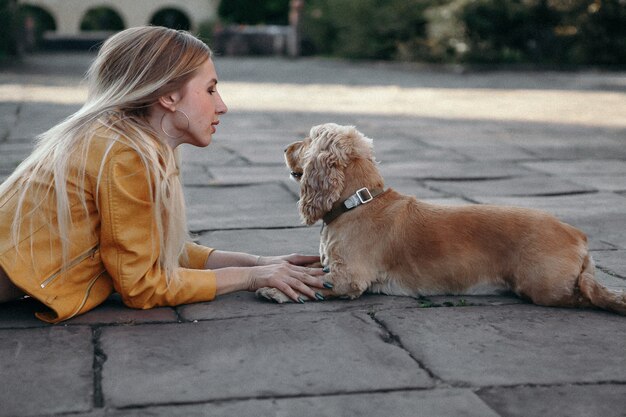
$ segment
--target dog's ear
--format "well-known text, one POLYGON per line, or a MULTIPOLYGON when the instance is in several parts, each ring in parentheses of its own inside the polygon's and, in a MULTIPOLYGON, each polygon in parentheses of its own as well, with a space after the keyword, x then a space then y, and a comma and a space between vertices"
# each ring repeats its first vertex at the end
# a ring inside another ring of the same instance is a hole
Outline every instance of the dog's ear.
POLYGON ((344 176, 342 167, 339 163, 339 161, 330 151, 323 151, 318 154, 310 156, 305 164, 301 183, 299 209, 302 218, 305 224, 312 225, 330 211, 333 205, 339 198, 343 189, 344 183, 344 176))
POLYGON ((344 187, 344 170, 349 162, 353 149, 353 141, 351 137, 356 130, 352 127, 346 127, 333 124, 327 124, 313 127, 309 135, 312 140, 310 148, 306 152, 301 183, 299 207, 301 216, 305 224, 309 225, 313 224, 331 210, 334 203, 339 200, 344 187))

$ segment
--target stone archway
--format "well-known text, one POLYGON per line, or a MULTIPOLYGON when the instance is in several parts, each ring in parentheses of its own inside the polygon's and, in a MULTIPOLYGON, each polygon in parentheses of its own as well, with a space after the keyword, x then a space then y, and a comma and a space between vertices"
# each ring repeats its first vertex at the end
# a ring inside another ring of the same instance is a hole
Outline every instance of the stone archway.
POLYGON ((21 21, 24 32, 23 35, 23 44, 26 49, 31 49, 36 47, 40 42, 46 32, 57 30, 57 24, 52 14, 47 10, 45 8, 28 4, 21 4, 18 9, 18 16, 21 21))
POLYGON ((40 7, 48 11, 56 23, 55 35, 62 37, 75 37, 81 33, 80 24, 86 12, 90 9, 103 6, 114 10, 121 18, 125 27, 148 25, 158 12, 165 9, 172 9, 184 14, 189 21, 189 30, 196 30, 202 22, 217 20, 217 8, 220 0, 189 0, 174 3, 170 0, 42 0, 18 0, 19 5, 30 5, 40 7))
POLYGON ((187 30, 191 29, 191 21, 187 15, 187 14, 175 8, 164 8, 155 12, 150 20, 150 24, 154 25, 163 26, 175 29, 187 30))
POLYGON ((117 31, 122 30, 126 27, 123 18, 115 9, 104 6, 97 6, 87 10, 81 19, 79 27, 81 31, 117 31))

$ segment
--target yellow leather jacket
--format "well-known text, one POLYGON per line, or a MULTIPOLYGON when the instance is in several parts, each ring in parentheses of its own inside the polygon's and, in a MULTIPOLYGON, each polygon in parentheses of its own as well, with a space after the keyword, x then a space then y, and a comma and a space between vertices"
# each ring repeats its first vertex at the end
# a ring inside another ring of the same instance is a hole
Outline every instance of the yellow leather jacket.
POLYGON ((16 247, 10 234, 18 199, 17 187, 0 197, 0 265, 15 285, 48 307, 50 311, 37 313, 37 317, 47 322, 56 323, 89 311, 107 299, 112 292, 119 292, 126 306, 143 309, 212 300, 216 292, 215 273, 203 269, 212 249, 189 242, 186 246, 185 264, 178 268, 178 283, 167 284, 164 272, 157 261, 159 252, 158 240, 151 239, 151 229, 156 237, 156 228, 144 166, 138 154, 131 148, 118 142, 106 153, 110 140, 104 135, 95 137, 90 146, 84 183, 87 212, 79 198, 78 191, 82 185, 76 175, 69 175, 67 190, 70 198, 72 222, 69 234, 69 264, 62 270, 61 242, 52 224, 56 225, 54 191, 39 202, 27 194, 22 213, 32 210, 45 214, 32 222, 24 221, 20 230, 19 243, 16 247), (97 177, 102 165, 100 186, 96 187, 97 177))

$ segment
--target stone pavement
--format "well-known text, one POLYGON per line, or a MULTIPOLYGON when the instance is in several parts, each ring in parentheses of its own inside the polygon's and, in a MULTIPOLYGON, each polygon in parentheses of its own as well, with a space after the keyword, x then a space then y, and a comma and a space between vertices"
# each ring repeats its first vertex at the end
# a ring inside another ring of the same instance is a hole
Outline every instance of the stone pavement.
MULTIPOLYGON (((478 416, 626 416, 626 318, 599 311, 544 308, 526 304, 513 297, 434 297, 423 299, 366 295, 359 300, 276 305, 258 300, 250 293, 237 293, 206 303, 145 311, 128 310, 115 296, 97 310, 52 327, 34 319, 35 304, 28 300, 0 305, 0 416, 478 416)), ((184 171, 191 229, 203 245, 258 254, 317 253, 319 227, 302 227, 296 213, 297 189, 282 164, 283 146, 305 135, 312 125, 330 121, 353 124, 373 140, 388 185, 426 200, 450 204, 481 203, 510 204, 545 209, 588 232, 600 279, 613 288, 626 288, 626 73, 478 72, 394 64, 356 63, 315 59, 289 60, 216 58, 221 90, 229 108, 209 149, 184 148, 184 171)), ((28 153, 36 135, 77 109, 86 95, 79 78, 93 56, 85 54, 35 55, 0 72, 0 177, 4 178, 28 153)))

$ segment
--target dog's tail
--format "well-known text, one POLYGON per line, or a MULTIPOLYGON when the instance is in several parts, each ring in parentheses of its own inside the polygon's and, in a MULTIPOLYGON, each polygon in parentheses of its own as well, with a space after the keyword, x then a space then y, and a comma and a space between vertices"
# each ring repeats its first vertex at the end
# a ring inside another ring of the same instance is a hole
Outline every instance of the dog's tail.
POLYGON ((594 306, 626 316, 626 291, 610 290, 597 281, 594 274, 595 268, 593 259, 588 254, 583 264, 582 271, 578 278, 578 287, 582 296, 588 300, 594 306))

